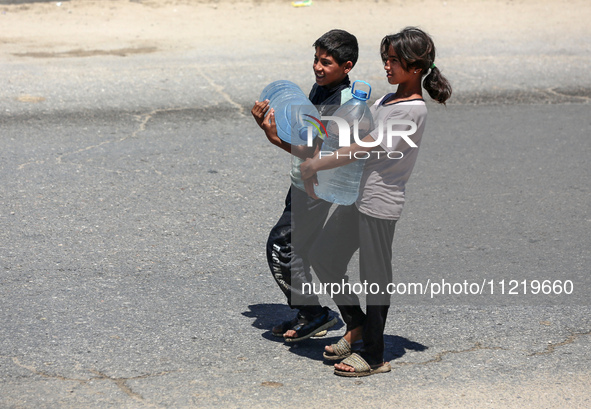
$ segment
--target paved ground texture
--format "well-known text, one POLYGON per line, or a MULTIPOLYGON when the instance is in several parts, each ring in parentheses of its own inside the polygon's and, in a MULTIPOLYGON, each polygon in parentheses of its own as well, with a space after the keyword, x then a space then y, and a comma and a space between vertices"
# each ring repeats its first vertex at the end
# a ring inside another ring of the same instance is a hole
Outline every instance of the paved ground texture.
POLYGON ((316 1, 309 7, 295 8, 287 1, 71 1, 55 2, 0 1, 0 408, 266 408, 270 407, 481 408, 586 408, 591 406, 590 211, 591 93, 591 4, 586 0, 560 1, 316 1), (322 347, 343 334, 342 322, 324 338, 290 346, 271 337, 269 327, 292 314, 265 267, 264 242, 279 213, 288 185, 288 157, 267 143, 248 111, 266 83, 288 78, 307 90, 312 84, 312 42, 330 28, 345 28, 359 37, 361 55, 351 77, 373 83, 372 101, 389 90, 377 51, 381 37, 408 25, 419 25, 432 34, 438 47, 437 64, 452 82, 455 94, 446 108, 429 104, 429 121, 421 153, 408 189, 408 202, 394 238, 396 283, 467 283, 469 294, 395 295, 386 328, 386 359, 392 362, 393 372, 361 379, 339 379, 322 360, 322 347))

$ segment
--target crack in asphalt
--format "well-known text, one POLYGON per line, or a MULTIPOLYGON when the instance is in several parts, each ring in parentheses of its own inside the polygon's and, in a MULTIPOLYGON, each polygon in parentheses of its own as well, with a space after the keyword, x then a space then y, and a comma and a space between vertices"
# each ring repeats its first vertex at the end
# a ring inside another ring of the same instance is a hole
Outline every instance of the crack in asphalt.
MULTIPOLYGON (((510 351, 515 349, 502 347, 493 347, 483 346, 479 341, 472 347, 461 350, 448 350, 437 353, 434 358, 432 358, 426 361, 418 362, 395 362, 393 363, 399 366, 405 366, 426 365, 441 362, 446 355, 466 353, 482 350, 493 350, 510 351)), ((573 333, 561 342, 549 344, 544 351, 530 353, 526 356, 534 356, 547 355, 556 352, 557 348, 574 343, 577 339, 583 336, 591 335, 591 331, 581 332, 573 333)))
MULTIPOLYGON (((153 116, 158 114, 185 110, 188 108, 178 107, 173 108, 164 108, 156 109, 144 114, 134 115, 135 119, 139 122, 139 126, 130 134, 117 139, 108 140, 73 151, 61 154, 55 159, 55 163, 59 165, 63 164, 62 159, 66 157, 84 152, 98 148, 104 145, 115 143, 119 143, 131 138, 137 138, 139 134, 145 131, 147 124, 153 117, 153 116)), ((46 160, 36 160, 24 163, 17 166, 17 170, 21 170, 30 165, 39 164, 44 164, 46 160)), ((75 165, 80 166, 80 163, 75 165)))
POLYGON ((572 93, 562 92, 556 88, 548 88, 547 92, 558 97, 573 98, 580 99, 586 103, 587 103, 591 102, 591 96, 587 95, 577 95, 572 93))
POLYGON ((95 370, 88 370, 98 376, 92 379, 103 380, 107 380, 112 382, 116 385, 125 393, 132 398, 139 401, 145 401, 144 397, 140 394, 133 391, 126 382, 132 380, 146 379, 146 378, 165 375, 174 371, 166 371, 154 374, 147 374, 134 377, 125 378, 125 377, 118 378, 114 378, 107 375, 99 371, 95 370))
POLYGON ((17 366, 27 370, 37 375, 50 379, 56 379, 64 381, 70 381, 77 382, 81 384, 86 384, 94 378, 89 379, 69 378, 64 376, 51 374, 46 373, 36 369, 33 365, 27 365, 23 363, 16 357, 12 357, 13 363, 17 366))
POLYGON ((79 378, 72 378, 56 374, 51 374, 38 370, 35 366, 22 363, 17 357, 3 357, 6 358, 11 358, 14 364, 19 367, 27 370, 36 375, 49 379, 55 379, 63 381, 67 381, 76 382, 82 385, 87 385, 94 380, 104 380, 113 382, 120 390, 133 399, 145 403, 145 398, 140 394, 134 391, 127 383, 127 381, 144 379, 154 377, 166 375, 177 371, 164 371, 157 373, 140 375, 132 377, 112 377, 94 369, 87 370, 90 372, 96 375, 96 376, 85 379, 79 378))
POLYGON ((525 88, 498 90, 488 89, 459 92, 450 99, 449 105, 469 105, 476 106, 483 105, 487 106, 502 105, 541 104, 557 104, 564 105, 577 104, 586 105, 591 103, 591 89, 588 87, 577 87, 561 88, 557 87, 545 88, 525 88))
POLYGON ((574 343, 579 337, 587 335, 591 335, 591 331, 585 332, 573 333, 562 342, 549 344, 544 351, 540 352, 535 352, 528 355, 530 356, 537 356, 550 354, 555 352, 556 348, 568 345, 574 343))
POLYGON ((242 117, 246 116, 244 111, 245 111, 244 107, 240 104, 234 101, 228 93, 224 92, 224 87, 216 84, 210 77, 205 74, 201 68, 197 68, 199 73, 209 84, 213 89, 229 103, 233 106, 238 110, 238 114, 242 117))
MULTIPOLYGON (((98 380, 109 381, 113 383, 124 393, 135 401, 147 404, 146 400, 141 394, 136 392, 128 385, 127 381, 146 379, 152 377, 163 376, 177 371, 165 371, 157 373, 140 375, 132 377, 113 377, 95 369, 87 370, 97 376, 85 379, 68 377, 57 374, 51 374, 38 370, 35 366, 22 363, 17 357, 0 356, 3 358, 11 358, 13 363, 17 366, 27 370, 36 375, 50 379, 56 379, 64 381, 76 382, 82 385, 87 385, 94 380, 98 380)), ((428 360, 420 362, 392 362, 398 366, 422 366, 442 362, 447 355, 467 353, 486 350, 491 351, 510 351, 515 349, 510 348, 500 347, 483 346, 479 341, 475 345, 469 348, 458 350, 448 350, 437 353, 434 357, 428 360)), ((531 353, 527 356, 538 356, 551 354, 557 351, 558 348, 572 344, 581 337, 591 335, 591 330, 584 332, 574 332, 561 342, 549 344, 544 351, 531 353)))
POLYGON ((451 354, 457 354, 477 351, 478 350, 501 350, 506 351, 511 349, 500 347, 489 347, 483 346, 478 342, 472 347, 467 349, 461 350, 449 350, 440 352, 435 355, 435 357, 429 360, 420 362, 395 362, 396 365, 403 366, 422 365, 426 365, 434 363, 441 362, 446 355, 451 354))

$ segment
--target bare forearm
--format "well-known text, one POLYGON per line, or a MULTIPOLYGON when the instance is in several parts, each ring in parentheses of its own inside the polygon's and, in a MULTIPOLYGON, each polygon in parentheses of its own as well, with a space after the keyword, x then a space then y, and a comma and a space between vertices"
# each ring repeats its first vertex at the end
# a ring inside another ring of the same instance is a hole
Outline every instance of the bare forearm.
MULTIPOLYGON (((357 152, 366 152, 372 150, 372 147, 364 147, 355 143, 350 146, 341 148, 334 152, 326 151, 320 151, 311 159, 306 160, 300 167, 303 179, 307 179, 311 177, 318 171, 332 169, 337 167, 344 166, 357 160, 356 155, 357 152)), ((368 136, 362 140, 365 142, 369 142, 371 136, 368 136)))
POLYGON ((284 141, 274 135, 267 135, 268 140, 274 145, 289 153, 298 157, 305 160, 305 159, 313 157, 315 153, 314 147, 309 147, 306 145, 292 145, 284 141))
POLYGON ((353 154, 358 150, 349 149, 353 147, 345 147, 347 148, 342 148, 336 151, 321 151, 313 158, 314 164, 313 166, 316 171, 332 169, 337 167, 344 166, 357 160, 353 154))
POLYGON ((273 145, 274 145, 289 153, 291 153, 292 145, 282 140, 276 136, 276 133, 273 138, 273 135, 266 134, 267 138, 273 145))
POLYGON ((315 151, 313 147, 309 147, 305 145, 301 145, 295 146, 290 145, 291 147, 291 153, 301 159, 305 160, 305 159, 313 157, 315 153, 315 151))

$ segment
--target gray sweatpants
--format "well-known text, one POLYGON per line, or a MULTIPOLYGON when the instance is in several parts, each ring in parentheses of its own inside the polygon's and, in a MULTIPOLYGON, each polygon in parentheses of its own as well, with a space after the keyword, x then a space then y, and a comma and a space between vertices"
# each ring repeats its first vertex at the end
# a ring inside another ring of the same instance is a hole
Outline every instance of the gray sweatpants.
POLYGON ((348 283, 347 266, 355 252, 359 249, 360 282, 366 282, 374 291, 368 291, 366 298, 366 313, 362 311, 358 297, 354 291, 343 291, 332 296, 347 326, 347 331, 363 325, 363 338, 364 348, 362 355, 370 365, 383 363, 384 345, 384 330, 391 297, 386 288, 392 281, 392 245, 396 221, 374 218, 359 212, 355 205, 350 206, 339 206, 331 216, 309 252, 310 263, 319 279, 324 283, 348 283), (375 289, 380 289, 374 295, 375 289))

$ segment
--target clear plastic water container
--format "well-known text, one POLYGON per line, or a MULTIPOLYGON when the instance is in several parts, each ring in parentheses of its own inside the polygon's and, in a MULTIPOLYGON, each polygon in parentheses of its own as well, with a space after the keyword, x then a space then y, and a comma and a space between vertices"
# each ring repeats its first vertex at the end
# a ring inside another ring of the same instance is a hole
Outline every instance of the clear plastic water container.
POLYGON ((306 145, 309 137, 313 140, 318 134, 318 130, 313 124, 314 120, 310 117, 316 118, 320 121, 320 114, 316 108, 298 86, 292 82, 285 80, 280 80, 271 83, 264 88, 260 96, 259 101, 269 100, 269 106, 275 110, 275 120, 277 129, 277 133, 280 139, 293 145, 306 145))
MULTIPOLYGON (((318 197, 330 202, 341 205, 349 205, 355 202, 359 194, 359 186, 367 153, 361 152, 357 155, 351 155, 360 158, 346 165, 332 169, 319 171, 317 175, 318 184, 315 188, 315 192, 318 197)), ((355 81, 351 89, 352 98, 341 106, 333 115, 345 120, 348 126, 349 136, 349 143, 355 143, 353 133, 357 131, 358 139, 362 139, 374 129, 374 122, 369 108, 366 102, 371 96, 371 86, 365 81, 355 81), (358 82, 365 84, 369 87, 368 92, 355 89, 358 82)), ((326 127, 327 134, 321 149, 323 155, 327 155, 341 148, 339 144, 339 125, 334 121, 329 121, 326 127)))

